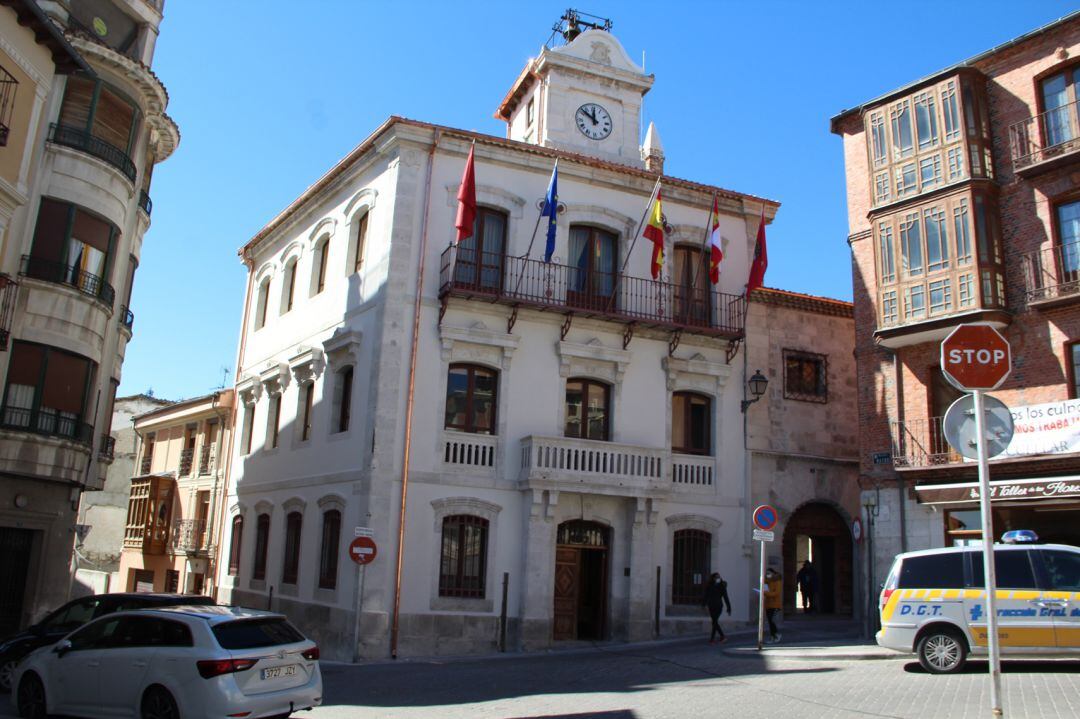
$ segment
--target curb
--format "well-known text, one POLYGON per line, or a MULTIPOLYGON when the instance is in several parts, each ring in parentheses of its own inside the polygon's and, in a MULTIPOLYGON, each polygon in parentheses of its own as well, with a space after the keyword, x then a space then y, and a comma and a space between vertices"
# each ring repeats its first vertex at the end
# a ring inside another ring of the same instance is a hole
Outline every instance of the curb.
POLYGON ((757 651, 756 645, 728 648, 721 650, 724 655, 742 659, 763 658, 797 661, 827 661, 890 660, 906 658, 904 654, 881 649, 875 646, 861 647, 857 645, 824 645, 812 643, 787 645, 782 648, 767 647, 757 651))

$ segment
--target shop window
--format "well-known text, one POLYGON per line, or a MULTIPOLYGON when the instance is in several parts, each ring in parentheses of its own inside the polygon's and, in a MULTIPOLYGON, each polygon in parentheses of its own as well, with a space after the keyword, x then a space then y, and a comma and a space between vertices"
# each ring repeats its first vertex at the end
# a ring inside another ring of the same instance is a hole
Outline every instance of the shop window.
POLYGON ((91 440, 92 427, 84 422, 89 392, 96 365, 86 358, 47 346, 17 341, 13 343, 2 412, 2 423, 6 428, 87 442, 91 440))
POLYGON ((454 364, 449 367, 448 375, 444 426, 448 429, 481 434, 496 434, 495 419, 497 399, 498 372, 478 365, 462 364, 454 364))
POLYGON ((565 437, 606 441, 610 438, 610 386, 590 379, 578 378, 567 379, 565 406, 565 437))
POLYGON ((711 545, 712 537, 710 533, 702 530, 688 529, 675 531, 673 539, 672 604, 701 605, 711 566, 711 545))
POLYGON ((784 396, 788 399, 827 403, 827 359, 824 355, 784 349, 784 396))
POLYGON ((470 515, 457 515, 444 518, 442 526, 439 590, 439 596, 478 598, 485 597, 485 587, 488 520, 470 515))
POLYGON ((323 513, 322 539, 321 544, 319 578, 319 588, 326 589, 335 589, 336 585, 338 569, 338 558, 341 551, 340 544, 341 514, 338 509, 331 509, 323 513))
POLYGON ((300 555, 300 547, 302 528, 302 516, 299 511, 289 512, 286 518, 286 524, 285 543, 283 560, 282 579, 282 584, 296 584, 298 576, 300 555))
POLYGON ((687 392, 675 392, 672 398, 672 450, 678 453, 708 455, 711 450, 711 399, 704 395, 687 392))

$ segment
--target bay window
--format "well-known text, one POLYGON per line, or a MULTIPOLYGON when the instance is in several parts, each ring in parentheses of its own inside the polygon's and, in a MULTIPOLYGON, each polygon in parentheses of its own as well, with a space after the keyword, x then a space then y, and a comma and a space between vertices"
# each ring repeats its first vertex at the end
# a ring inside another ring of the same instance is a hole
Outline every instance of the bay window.
POLYGON ((65 438, 85 443, 90 443, 92 429, 85 421, 88 408, 88 397, 96 366, 90 359, 52 347, 17 340, 13 345, 4 397, 2 425, 6 428, 65 438))
POLYGON ((38 214, 30 256, 24 256, 21 274, 35 279, 70 285, 81 292, 98 299, 112 308, 115 297, 115 289, 104 280, 111 273, 112 257, 119 235, 119 230, 108 222, 73 204, 50 198, 42 198, 38 214))

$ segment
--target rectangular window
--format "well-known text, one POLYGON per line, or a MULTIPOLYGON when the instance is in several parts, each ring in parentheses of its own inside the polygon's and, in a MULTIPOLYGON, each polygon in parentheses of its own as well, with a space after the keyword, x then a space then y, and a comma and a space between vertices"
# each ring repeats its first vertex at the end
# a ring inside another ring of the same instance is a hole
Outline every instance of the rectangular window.
POLYGON ((898 320, 898 307, 897 292, 894 290, 882 293, 882 322, 884 326, 896 324, 898 320))
POLYGON ((913 142, 913 134, 911 122, 910 102, 906 99, 892 106, 890 113, 892 135, 893 159, 897 160, 908 157, 913 154, 914 149, 913 142))
POLYGON ((445 517, 442 524, 439 588, 439 596, 481 598, 485 597, 485 585, 488 521, 480 517, 465 515, 445 517))
POLYGON ((291 262, 286 271, 284 293, 282 305, 282 314, 289 312, 293 307, 295 292, 296 276, 297 262, 291 262))
POLYGON ((922 284, 904 289, 904 319, 907 321, 924 318, 926 314, 926 307, 925 288, 922 284))
POLYGON ((898 198, 917 192, 917 185, 916 166, 913 161, 895 169, 896 189, 896 194, 898 198))
POLYGON ((932 315, 950 311, 952 307, 951 284, 948 279, 934 281, 929 283, 930 312, 932 315))
POLYGON ((938 138, 937 119, 934 95, 929 92, 915 96, 914 103, 919 149, 923 150, 937 144, 938 138))
POLYGON ((948 149, 947 153, 948 175, 949 182, 956 180, 963 179, 964 175, 964 153, 962 147, 953 147, 948 149))
POLYGON ((702 603, 711 568, 711 534, 703 530, 688 529, 675 532, 673 537, 672 604, 698 605, 702 603))
POLYGON ((920 214, 917 212, 904 215, 900 222, 900 230, 902 265, 907 276, 915 276, 923 274, 923 248, 920 227, 920 214))
POLYGON ((244 454, 250 454, 252 450, 252 442, 255 414, 255 404, 245 404, 244 409, 244 421, 242 431, 242 445, 244 454))
POLYGON ((300 415, 303 419, 301 429, 301 441, 306 441, 311 438, 313 401, 314 397, 314 382, 310 382, 302 387, 301 395, 303 404, 300 415))
POLYGON ((353 366, 348 366, 337 372, 335 384, 334 405, 334 426, 337 433, 346 432, 350 428, 353 374, 353 366))
POLYGON ((784 349, 784 398, 806 401, 827 402, 827 359, 824 355, 784 349))
POLYGON ((1074 201, 1056 206, 1055 211, 1058 262, 1061 282, 1076 282, 1080 277, 1080 201, 1074 201))
POLYGON ((526 109, 526 123, 527 127, 531 127, 533 125, 535 117, 535 98, 530 98, 527 104, 526 109))
POLYGON ((947 233, 946 217, 944 212, 939 206, 923 210, 923 216, 927 250, 927 272, 933 272, 948 269, 949 265, 949 247, 947 233))
POLYGON ((286 518, 286 528, 282 575, 282 584, 297 584, 300 559, 300 550, 302 527, 302 516, 300 512, 294 511, 288 514, 286 518))
POLYGON ((369 213, 365 213, 358 222, 354 248, 353 263, 353 273, 360 272, 364 260, 366 249, 366 238, 368 230, 368 223, 369 213))
POLYGON ((996 300, 994 296, 994 292, 993 273, 988 270, 981 272, 983 301, 987 306, 996 306, 996 300))
POLYGON ((874 178, 875 196, 875 203, 880 204, 887 203, 890 199, 890 193, 889 172, 885 171, 876 174, 874 178))
POLYGON ((341 514, 338 509, 331 509, 323 513, 323 526, 320 559, 319 582, 319 587, 323 589, 335 589, 338 570, 338 558, 341 551, 340 544, 341 514))
POLYGON ((477 365, 455 364, 450 366, 448 374, 444 424, 444 428, 481 434, 496 434, 495 419, 498 375, 496 371, 477 365))
POLYGON ((932 188, 940 183, 942 178, 941 167, 941 159, 940 154, 936 153, 919 161, 920 189, 924 191, 932 188))
POLYGON ((961 125, 957 106, 956 87, 955 81, 949 81, 944 87, 941 94, 944 123, 945 141, 950 142, 960 139, 961 131, 961 125))
POLYGON ((268 416, 268 428, 269 448, 277 448, 279 444, 280 416, 281 404, 281 393, 273 396, 270 403, 270 410, 268 416))
POLYGON ((242 545, 243 527, 243 517, 238 515, 233 518, 232 522, 230 540, 230 548, 228 558, 228 576, 236 576, 239 574, 239 569, 242 545))
POLYGON ((966 265, 972 262, 972 253, 969 222, 968 199, 960 199, 953 209, 954 229, 957 265, 966 265))
POLYGON ((886 150, 885 121, 882 113, 878 112, 870 115, 870 126, 872 161, 874 167, 882 167, 887 161, 886 150))
POLYGON ((586 379, 569 379, 566 384, 565 407, 565 436, 586 439, 605 441, 609 440, 610 388, 605 384, 586 379))
POLYGON ((881 283, 891 283, 896 281, 896 275, 893 240, 893 232, 891 223, 884 222, 879 224, 879 279, 881 283))
POLYGON ((974 286, 972 274, 968 273, 957 277, 959 303, 960 307, 970 307, 974 305, 974 286))
POLYGON ((270 514, 260 514, 257 519, 255 550, 252 577, 253 580, 265 580, 270 524, 270 514))
POLYGON ((42 198, 38 214, 30 256, 25 258, 21 274, 40 280, 70 285, 84 294, 98 298, 112 306, 115 299, 115 291, 105 280, 111 270, 113 248, 119 235, 119 230, 107 222, 73 204, 49 198, 42 198))
POLYGON ((325 288, 325 284, 327 268, 329 247, 329 239, 325 239, 321 244, 319 248, 317 257, 318 267, 316 287, 316 294, 321 293, 325 288))
POLYGON ((92 428, 85 421, 87 395, 97 366, 89 360, 71 353, 44 345, 15 341, 13 344, 1 417, 3 426, 32 433, 65 438, 85 443, 91 441, 92 428))
POLYGON ((672 451, 681 453, 706 455, 710 453, 711 440, 711 399, 706 396, 688 392, 675 392, 672 398, 672 451))

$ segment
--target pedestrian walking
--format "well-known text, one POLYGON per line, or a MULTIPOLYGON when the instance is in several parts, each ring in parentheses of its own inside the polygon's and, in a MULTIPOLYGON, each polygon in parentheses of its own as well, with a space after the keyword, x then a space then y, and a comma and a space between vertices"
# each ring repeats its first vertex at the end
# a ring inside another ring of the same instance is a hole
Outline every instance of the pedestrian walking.
POLYGON ((810 560, 806 560, 796 576, 796 580, 798 584, 804 612, 813 612, 816 608, 816 596, 818 580, 817 572, 810 560))
POLYGON ((731 606, 727 590, 727 583, 721 577, 719 573, 714 572, 710 576, 703 595, 702 605, 708 608, 711 619, 711 632, 709 644, 726 642, 726 638, 719 622, 720 617, 725 607, 729 617, 731 613, 731 606))
POLYGON ((776 643, 780 641, 781 637, 775 622, 775 616, 780 610, 782 606, 782 578, 780 574, 770 567, 765 574, 766 583, 764 592, 766 617, 768 622, 771 643, 776 643))

